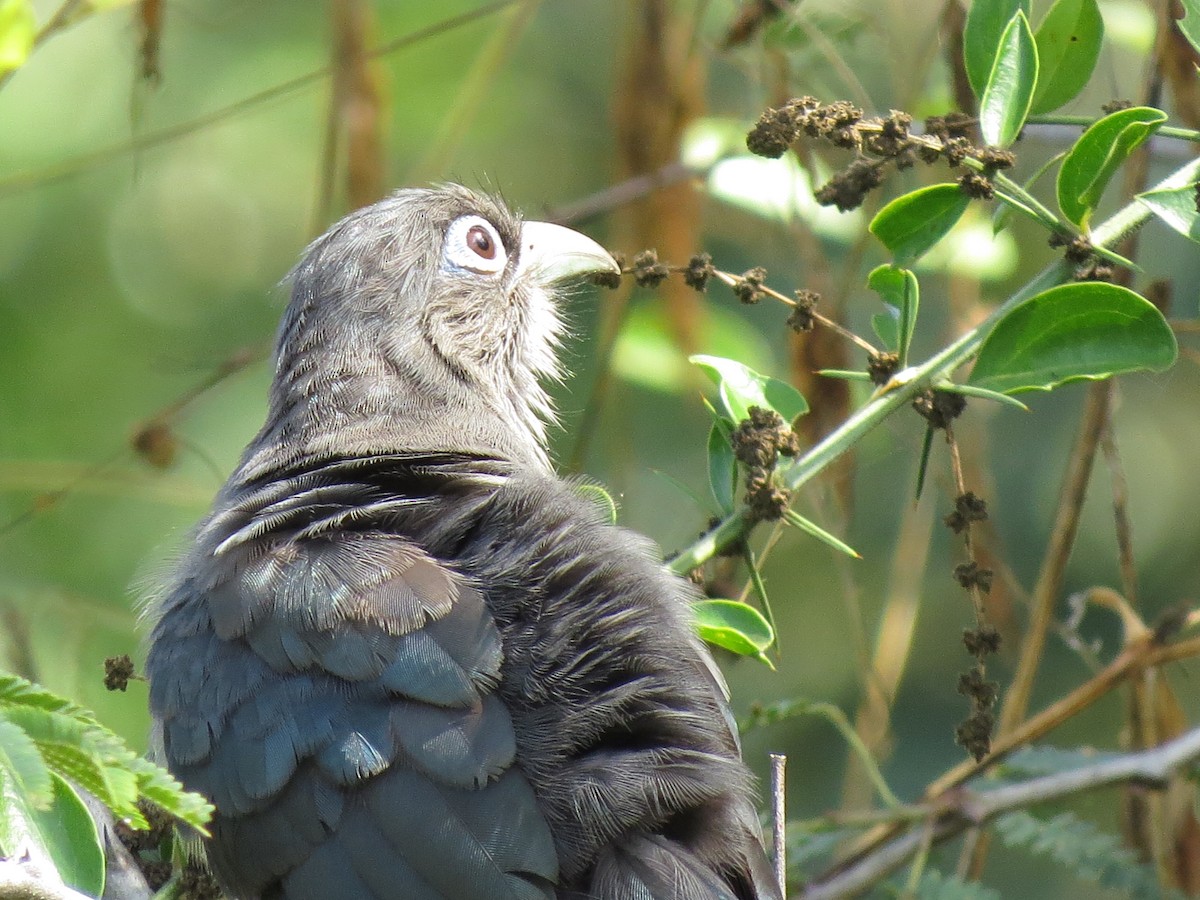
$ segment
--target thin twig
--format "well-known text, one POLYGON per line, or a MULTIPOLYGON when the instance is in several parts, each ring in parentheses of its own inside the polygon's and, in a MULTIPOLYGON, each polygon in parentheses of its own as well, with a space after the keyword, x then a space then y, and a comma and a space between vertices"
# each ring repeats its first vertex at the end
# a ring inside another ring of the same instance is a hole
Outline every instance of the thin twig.
POLYGON ((786 877, 786 754, 770 753, 771 765, 772 829, 774 872, 780 895, 786 897, 787 890, 786 877))
MULTIPOLYGON (((817 323, 834 331, 844 338, 852 342, 870 354, 875 356, 879 351, 873 345, 856 334, 835 321, 818 313, 814 310, 810 310, 809 314, 817 323)), ((794 307, 798 304, 795 299, 789 297, 765 285, 761 285, 757 288, 762 293, 790 307, 794 307)), ((716 269, 713 274, 716 278, 731 287, 742 281, 740 277, 728 272, 716 269)))
MULTIPOLYGON (((935 780, 925 789, 926 803, 935 803, 966 781, 980 774, 1016 749, 1042 737, 1067 720, 1077 715, 1120 685, 1129 677, 1144 670, 1170 662, 1200 655, 1200 637, 1193 637, 1163 646, 1154 644, 1148 634, 1145 639, 1129 644, 1120 655, 1101 671, 1070 693, 1023 723, 1011 733, 1002 734, 996 739, 988 756, 977 762, 969 760, 958 764, 935 780)), ((893 841, 901 829, 894 824, 880 826, 862 837, 850 854, 833 868, 833 875, 851 868, 880 852, 881 848, 893 841)))
MULTIPOLYGON (((35 35, 31 47, 31 52, 59 31, 65 28, 90 12, 90 8, 85 8, 84 0, 66 0, 35 35), (77 17, 77 12, 82 15, 77 17)), ((10 69, 0 75, 0 88, 2 88, 19 69, 10 69)))
POLYGON ((1115 532, 1123 596, 1134 608, 1138 608, 1137 573, 1133 545, 1132 521, 1130 516, 1128 484, 1115 436, 1111 412, 1101 435, 1101 450, 1110 474, 1115 532))
POLYGON ((1095 454, 1106 418, 1111 381, 1094 383, 1088 392, 1076 442, 1071 454, 1046 552, 1031 598, 1032 607, 1030 621, 1022 641, 1013 682, 1005 696, 1000 718, 1000 732, 1002 736, 1016 728, 1026 714, 1033 685, 1053 616, 1054 605, 1060 595, 1066 568, 1079 526, 1081 512, 1092 470, 1095 454))
MULTIPOLYGON (((208 127, 314 84, 331 75, 331 66, 323 66, 191 120, 100 150, 80 155, 43 168, 16 173, 0 180, 0 197, 67 178, 96 167, 114 162, 132 154, 167 144, 201 131, 208 127)), ((367 53, 369 59, 379 58, 478 21, 512 5, 519 0, 497 0, 491 3, 445 19, 381 44, 367 53)))
POLYGON ((1018 784, 989 789, 961 789, 935 802, 931 808, 938 820, 929 828, 915 829, 884 844, 852 866, 827 879, 810 884, 801 896, 806 900, 831 900, 854 895, 873 884, 919 852, 926 841, 941 842, 971 827, 977 827, 1006 812, 1060 799, 1097 788, 1128 782, 1162 786, 1183 767, 1200 758, 1200 727, 1154 749, 1106 758, 1082 767, 1037 778, 1018 784))

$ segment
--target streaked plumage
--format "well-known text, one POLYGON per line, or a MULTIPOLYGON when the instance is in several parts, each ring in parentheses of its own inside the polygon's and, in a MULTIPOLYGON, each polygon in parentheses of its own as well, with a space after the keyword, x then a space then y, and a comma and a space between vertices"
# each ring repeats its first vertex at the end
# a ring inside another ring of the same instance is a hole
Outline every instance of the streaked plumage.
POLYGON ((457 187, 405 191, 345 219, 312 245, 293 275, 293 297, 281 329, 268 419, 216 501, 155 615, 148 666, 157 742, 170 769, 218 806, 208 853, 218 878, 238 897, 667 900, 776 898, 719 675, 688 621, 689 587, 664 571, 643 539, 600 521, 590 503, 551 472, 542 442, 550 407, 538 380, 554 374, 557 326, 552 285, 566 277, 614 265, 598 246, 571 231, 519 220, 494 200, 457 187), (474 258, 494 238, 505 258, 474 258))

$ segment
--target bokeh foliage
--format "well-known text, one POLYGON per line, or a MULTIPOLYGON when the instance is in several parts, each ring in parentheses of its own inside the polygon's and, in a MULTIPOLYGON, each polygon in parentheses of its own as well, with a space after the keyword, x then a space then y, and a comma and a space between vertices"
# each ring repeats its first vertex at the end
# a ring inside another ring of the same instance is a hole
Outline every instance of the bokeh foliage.
MULTIPOLYGON (((148 731, 143 684, 116 695, 103 690, 101 660, 138 649, 137 610, 261 420, 269 368, 264 358, 286 291, 278 286, 305 243, 357 200, 370 180, 370 141, 355 140, 353 114, 340 107, 337 153, 327 152, 333 75, 319 73, 291 90, 272 90, 330 66, 337 20, 323 3, 166 2, 150 68, 142 3, 97 11, 46 40, 0 90, 0 663, 82 703, 137 747, 148 731), (212 115, 264 92, 274 94, 228 114, 212 115)), ((364 46, 377 46, 479 8, 480 14, 375 58, 365 69, 378 104, 361 107, 377 137, 380 187, 452 179, 498 190, 532 217, 576 210, 575 201, 650 170, 672 177, 680 157, 701 173, 633 204, 602 195, 574 224, 630 255, 650 245, 673 263, 702 248, 727 272, 764 266, 777 289, 818 288, 852 329, 868 336, 880 303, 866 276, 892 258, 865 226, 884 200, 945 177, 921 167, 901 176, 858 213, 815 208, 810 190, 845 160, 821 148, 775 162, 748 156, 742 139, 760 111, 793 95, 846 98, 873 112, 945 113, 963 92, 946 61, 957 3, 808 0, 738 34, 752 2, 515 2, 490 5, 451 3, 365 5, 364 46)), ((940 443, 919 505, 911 501, 925 425, 915 416, 895 417, 857 446, 852 462, 801 494, 797 508, 860 551, 859 562, 790 531, 762 566, 781 641, 774 674, 752 661, 727 661, 736 706, 815 697, 853 712, 867 692, 862 671, 887 609, 912 618, 913 644, 893 707, 883 769, 894 790, 908 798, 963 755, 952 736, 964 709, 954 686, 965 661, 959 637, 972 612, 952 574, 960 544, 938 524, 955 495, 940 443)), ((691 542, 707 521, 691 494, 708 496, 710 419, 689 353, 728 357, 803 388, 815 417, 843 402, 830 388, 810 389, 812 364, 771 304, 745 305, 716 283, 701 297, 672 282, 659 291, 579 292, 568 311, 578 337, 566 352, 573 374, 557 392, 565 426, 554 437, 557 458, 611 487, 623 521, 673 550, 691 542)), ((1196 400, 1200 376, 1187 347, 1171 371, 1121 380, 1114 429, 1128 483, 1141 616, 1151 622, 1200 591, 1196 400)), ((992 516, 985 539, 1009 573, 992 593, 992 619, 1009 639, 990 673, 1007 684, 1025 614, 1022 596, 1036 578, 1086 385, 1026 398, 1031 412, 974 402, 957 433, 992 516)), ((1044 231, 1020 221, 994 239, 986 208, 973 203, 941 245, 919 262, 922 322, 911 353, 921 360, 1052 259, 1044 231)), ((747 759, 762 773, 768 748, 790 754, 789 801, 795 818, 814 816, 856 792, 843 740, 817 718, 789 718, 746 734, 747 759)), ((1154 51, 1157 4, 1107 0, 1099 4, 1107 35, 1092 79, 1066 109, 1090 119, 1113 97, 1141 98, 1154 51)), ((1098 465, 1057 611, 1066 620, 1066 598, 1091 586, 1120 584, 1111 513, 1112 481, 1098 465)), ((1172 319, 1195 322, 1199 257, 1186 239, 1156 221, 1144 231, 1137 262, 1170 287, 1172 319)), ((1035 709, 1089 677, 1089 655, 1052 636, 1033 696, 1035 709)), ((995 886, 1023 896, 1093 896, 1053 866, 995 867, 995 886)), ((1065 745, 1112 744, 1127 715, 1117 693, 1054 734, 1065 745)), ((1032 123, 1016 143, 1019 182, 1077 139, 1079 127, 1032 123)), ((1100 657, 1111 658, 1122 635, 1114 617, 1094 611, 1066 638, 1101 642, 1100 657)), ((1150 183, 1185 161, 1189 145, 1155 140, 1150 183)), ((1192 128, 1185 80, 1166 79, 1158 104, 1192 128)), ((1113 832, 1119 817, 1113 797, 1080 801, 1078 811, 1113 832)), ((1031 4, 1034 40, 1048 2, 1031 4)), ((1047 175, 1035 190, 1049 204, 1055 187, 1047 175)), ((56 6, 36 4, 38 22, 49 21, 56 6)), ((844 387, 859 402, 871 386, 844 387)), ((731 596, 746 582, 726 574, 731 596)), ((1096 216, 1117 206, 1111 190, 1096 216)))

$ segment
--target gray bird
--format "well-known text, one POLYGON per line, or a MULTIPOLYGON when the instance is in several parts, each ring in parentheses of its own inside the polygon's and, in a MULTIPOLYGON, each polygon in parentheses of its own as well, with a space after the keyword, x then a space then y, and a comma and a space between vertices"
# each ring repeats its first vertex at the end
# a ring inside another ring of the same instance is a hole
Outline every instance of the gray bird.
POLYGON ((691 588, 664 570, 646 540, 603 521, 574 485, 554 476, 543 441, 553 410, 540 381, 556 376, 556 284, 617 266, 598 244, 566 227, 520 220, 496 200, 456 186, 404 191, 347 217, 311 245, 292 276, 293 294, 279 333, 267 420, 218 496, 154 616, 147 670, 156 744, 175 776, 216 804, 208 860, 225 889, 238 898, 411 898, 415 900, 672 900, 777 898, 719 672, 690 625, 691 588))

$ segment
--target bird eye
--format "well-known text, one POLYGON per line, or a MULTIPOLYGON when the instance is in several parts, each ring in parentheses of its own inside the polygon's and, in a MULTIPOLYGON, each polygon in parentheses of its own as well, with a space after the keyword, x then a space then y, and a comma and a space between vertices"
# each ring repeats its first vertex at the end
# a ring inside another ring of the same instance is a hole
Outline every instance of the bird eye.
POLYGON ((496 254, 496 248, 488 231, 478 224, 470 228, 467 234, 467 246, 482 258, 488 260, 494 259, 496 254))
POLYGON ((507 255, 502 239, 491 223, 477 215, 467 215, 452 222, 447 230, 444 252, 445 262, 451 266, 482 274, 496 274, 503 270, 507 261, 507 255))

